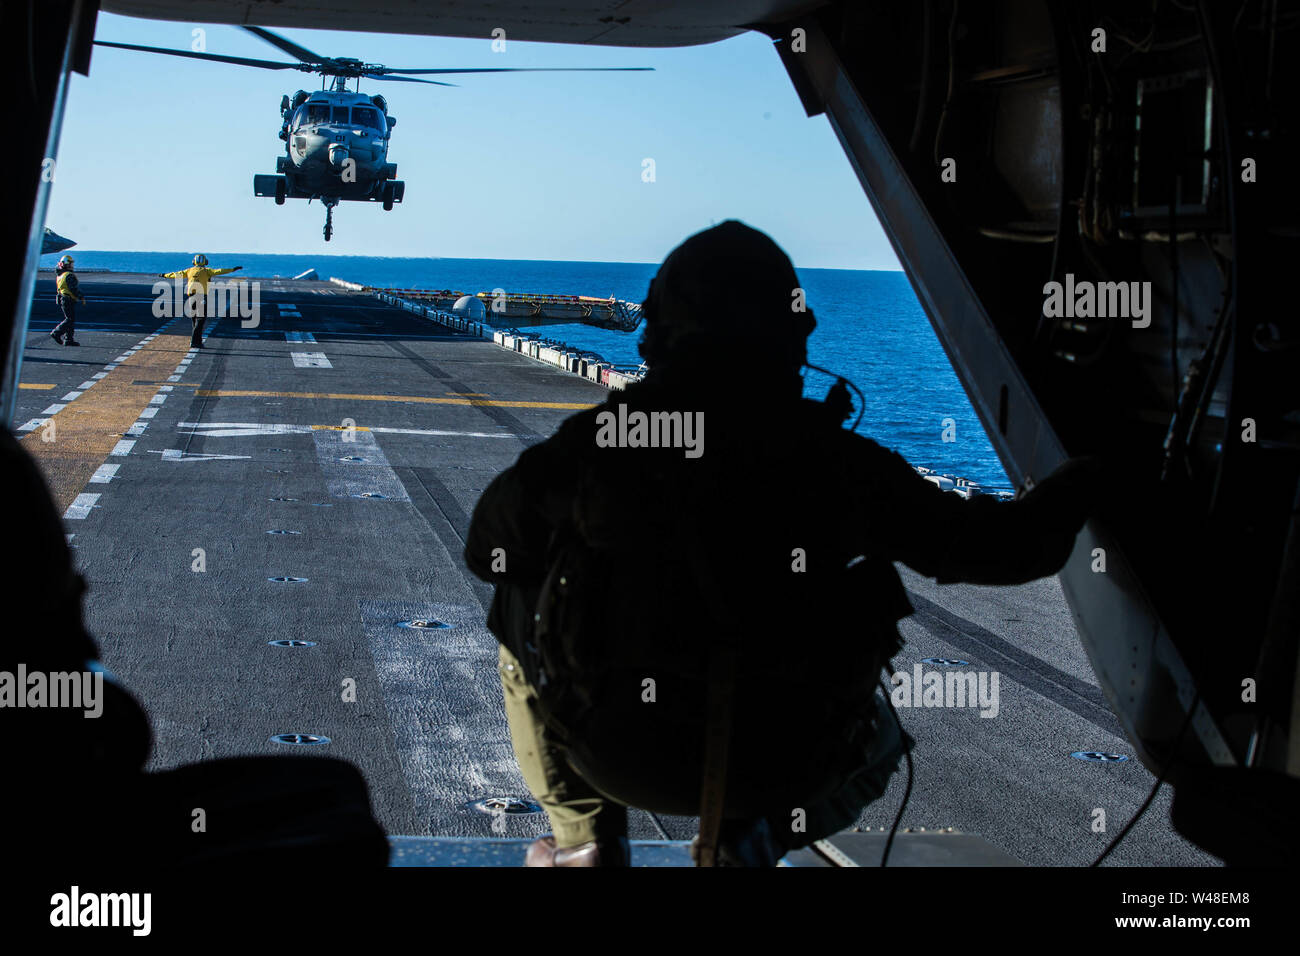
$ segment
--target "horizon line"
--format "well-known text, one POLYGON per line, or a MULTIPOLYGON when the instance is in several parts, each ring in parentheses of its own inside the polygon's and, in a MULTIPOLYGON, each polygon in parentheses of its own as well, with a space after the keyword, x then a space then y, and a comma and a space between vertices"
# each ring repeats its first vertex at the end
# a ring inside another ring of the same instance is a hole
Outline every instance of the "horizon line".
MULTIPOLYGON (((663 263, 623 260, 575 259, 564 260, 481 257, 415 256, 344 254, 253 252, 235 252, 215 251, 204 255, 227 256, 317 256, 329 259, 357 258, 362 259, 425 259, 431 261, 541 262, 571 264, 604 264, 658 266, 663 263)), ((76 249, 70 248, 57 252, 40 254, 39 258, 90 253, 121 254, 175 254, 180 257, 192 257, 194 253, 175 250, 76 249)), ((821 271, 839 271, 904 273, 904 269, 859 268, 795 265, 795 269, 813 269, 821 271)))

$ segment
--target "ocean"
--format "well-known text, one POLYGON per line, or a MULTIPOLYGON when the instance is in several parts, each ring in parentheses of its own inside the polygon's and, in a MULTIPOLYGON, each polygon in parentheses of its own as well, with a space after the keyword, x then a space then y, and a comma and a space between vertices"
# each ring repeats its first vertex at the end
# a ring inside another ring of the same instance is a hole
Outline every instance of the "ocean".
MULTIPOLYGON (((809 341, 809 360, 854 382, 865 395, 866 408, 857 431, 902 454, 910 463, 979 481, 988 492, 1012 487, 903 272, 814 269, 797 270, 818 325, 809 341)), ((658 264, 543 261, 208 253, 213 267, 242 265, 244 276, 292 276, 314 268, 323 279, 335 277, 368 285, 410 289, 457 289, 471 293, 502 288, 509 292, 576 294, 641 301, 658 264)), ((576 324, 546 326, 539 334, 600 355, 619 365, 637 366, 639 333, 626 334, 576 324)), ((117 252, 72 249, 78 268, 157 273, 188 267, 192 252, 117 252)), ((823 397, 834 379, 808 370, 805 391, 810 397, 823 397)), ((42 256, 41 267, 52 268, 60 255, 42 256)))

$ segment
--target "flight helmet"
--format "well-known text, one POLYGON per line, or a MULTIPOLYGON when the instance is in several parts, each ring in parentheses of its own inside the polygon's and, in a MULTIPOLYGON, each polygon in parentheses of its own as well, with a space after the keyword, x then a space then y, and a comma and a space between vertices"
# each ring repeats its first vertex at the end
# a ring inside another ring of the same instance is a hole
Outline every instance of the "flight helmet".
POLYGON ((687 238, 667 257, 652 281, 642 309, 646 329, 639 350, 651 367, 706 347, 738 349, 744 341, 763 341, 763 348, 773 359, 797 368, 806 360, 806 340, 816 324, 811 310, 804 305, 803 292, 790 259, 770 237, 738 221, 729 220, 687 238))

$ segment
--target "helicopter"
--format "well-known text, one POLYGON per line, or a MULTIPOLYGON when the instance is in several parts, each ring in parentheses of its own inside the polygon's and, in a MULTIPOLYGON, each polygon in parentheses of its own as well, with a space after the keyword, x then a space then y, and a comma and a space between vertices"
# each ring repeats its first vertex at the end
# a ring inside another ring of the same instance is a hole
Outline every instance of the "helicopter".
POLYGON ((95 45, 277 70, 295 70, 322 75, 320 91, 299 90, 292 96, 281 96, 279 138, 285 142, 285 153, 276 160, 276 173, 254 175, 254 196, 273 198, 278 206, 288 199, 318 199, 326 209, 324 240, 329 241, 333 235, 332 210, 342 201, 380 202, 386 211, 404 199, 405 182, 396 179, 397 165, 387 161, 388 149, 396 118, 389 114, 385 97, 360 92, 361 78, 453 87, 457 84, 399 74, 433 75, 520 72, 653 71, 652 67, 396 69, 351 58, 321 56, 265 28, 243 25, 244 29, 297 59, 294 63, 96 40, 95 45), (356 90, 349 89, 349 82, 356 80, 356 90))

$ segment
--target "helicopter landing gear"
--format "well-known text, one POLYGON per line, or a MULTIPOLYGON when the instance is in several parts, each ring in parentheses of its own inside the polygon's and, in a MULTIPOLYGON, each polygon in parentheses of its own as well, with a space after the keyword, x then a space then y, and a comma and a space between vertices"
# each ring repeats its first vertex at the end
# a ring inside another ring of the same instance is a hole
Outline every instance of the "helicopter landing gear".
POLYGON ((322 199, 322 202, 326 209, 326 219, 323 232, 325 242, 330 240, 333 232, 332 225, 332 213, 334 206, 338 204, 338 199, 322 199))
POLYGON ((274 197, 276 205, 284 205, 287 195, 287 182, 285 177, 281 176, 277 178, 274 197))
POLYGON ((392 182, 387 182, 383 187, 381 195, 382 203, 382 208, 386 211, 391 211, 393 207, 395 199, 395 190, 392 182))

